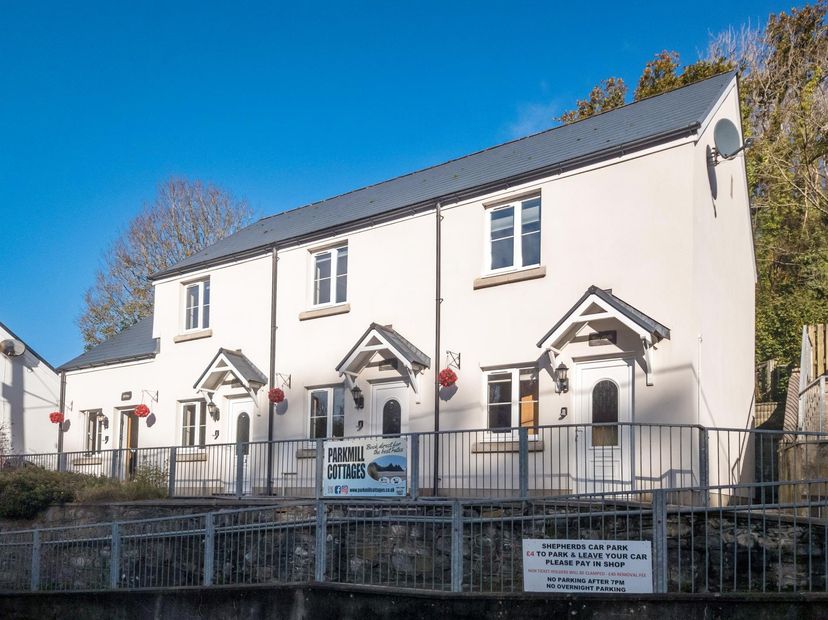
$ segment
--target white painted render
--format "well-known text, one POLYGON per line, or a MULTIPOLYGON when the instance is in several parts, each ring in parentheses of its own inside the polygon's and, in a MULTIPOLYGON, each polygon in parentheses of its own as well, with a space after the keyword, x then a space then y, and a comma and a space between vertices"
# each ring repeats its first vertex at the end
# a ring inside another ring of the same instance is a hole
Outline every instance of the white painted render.
MULTIPOLYGON (((631 415, 634 422, 662 422, 744 427, 750 424, 753 386, 754 268, 744 163, 740 158, 716 166, 717 197, 712 199, 706 158, 716 120, 727 117, 739 124, 736 81, 697 139, 687 138, 468 201, 442 205, 441 348, 435 354, 435 211, 406 216, 389 223, 278 250, 274 371, 290 379, 290 386, 278 380, 287 397, 275 410, 274 438, 295 439, 308 437, 309 388, 342 384, 335 368, 373 322, 391 327, 431 358, 431 366, 419 376, 417 391, 409 390, 407 428, 412 432, 433 430, 435 374, 447 365, 446 350, 462 354, 456 389, 441 391, 440 429, 486 428, 486 371, 494 367, 540 366, 540 425, 584 423, 578 365, 606 358, 632 360, 631 415), (570 392, 557 395, 545 351, 536 344, 592 284, 603 288, 670 329, 670 339, 659 341, 651 352, 652 385, 647 385, 644 350, 638 338, 613 318, 584 328, 581 336, 594 329, 616 329, 618 344, 595 348, 579 341, 562 348, 556 362, 570 366, 570 392), (487 209, 509 199, 531 195, 541 196, 541 261, 544 277, 477 289, 474 282, 485 275, 487 209), (348 244, 348 298, 340 313, 308 319, 302 314, 312 309, 312 252, 341 242, 348 244)), ((155 282, 154 336, 160 340, 159 354, 151 361, 67 373, 67 415, 73 422, 65 438, 65 449, 82 449, 82 436, 73 419, 84 409, 118 410, 122 391, 143 389, 158 395, 158 401, 147 402, 155 415, 154 425, 140 430, 140 446, 171 446, 181 442, 179 401, 200 397, 192 387, 220 348, 240 350, 266 375, 270 373, 272 255, 263 255, 155 282), (183 340, 183 286, 204 277, 211 278, 211 327, 198 339, 183 340)), ((355 379, 365 396, 366 408, 358 411, 346 393, 345 435, 376 433, 377 412, 371 412, 372 384, 400 379, 400 372, 375 366, 365 370, 355 379)), ((225 420, 232 399, 250 396, 240 387, 225 386, 212 397, 222 413, 217 421, 208 420, 207 443, 234 442, 232 426, 225 420)), ((256 394, 251 438, 261 440, 268 437, 267 385, 256 394)))
MULTIPOLYGON (((48 414, 58 409, 60 384, 58 374, 28 348, 21 356, 10 357, 0 354, 0 430, 5 436, 13 453, 34 452, 57 452, 58 427, 49 420, 48 414)), ((0 341, 16 337, 1 325, 0 325, 0 341)))

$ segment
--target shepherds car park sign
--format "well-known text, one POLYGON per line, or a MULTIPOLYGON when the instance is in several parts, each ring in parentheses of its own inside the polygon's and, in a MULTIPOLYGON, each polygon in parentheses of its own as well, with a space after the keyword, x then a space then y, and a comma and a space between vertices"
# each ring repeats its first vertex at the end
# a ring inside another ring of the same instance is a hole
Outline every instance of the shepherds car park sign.
POLYGON ((404 496, 407 492, 407 439, 398 437, 370 437, 324 441, 323 492, 324 497, 377 497, 404 496))
POLYGON ((593 593, 653 593, 651 541, 579 540, 524 539, 523 543, 524 591, 530 592, 593 593))

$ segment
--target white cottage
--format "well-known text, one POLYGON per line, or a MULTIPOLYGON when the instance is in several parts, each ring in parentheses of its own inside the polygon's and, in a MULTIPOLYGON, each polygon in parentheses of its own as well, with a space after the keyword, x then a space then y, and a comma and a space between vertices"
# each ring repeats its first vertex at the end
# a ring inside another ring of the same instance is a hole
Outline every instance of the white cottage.
MULTIPOLYGON (((415 467, 422 468, 421 488, 474 490, 483 486, 509 489, 518 483, 540 489, 595 490, 595 479, 617 481, 623 488, 703 480, 708 472, 699 470, 700 440, 691 425, 746 428, 752 416, 754 336, 754 260, 744 160, 712 155, 714 125, 723 118, 740 125, 737 77, 728 73, 618 109, 264 219, 154 276, 154 316, 60 367, 66 374, 66 416, 72 421, 63 445, 86 456, 75 461, 88 469, 134 467, 141 448, 164 447, 164 464, 200 491, 222 492, 228 456, 216 445, 274 440, 284 443, 245 447, 246 489, 301 487, 315 468, 315 438, 419 433, 415 467), (88 457, 110 448, 130 449, 117 463, 88 457), (532 455, 528 475, 512 458, 521 446, 532 455), (448 367, 458 376, 455 385, 441 387, 438 373, 448 367), (282 402, 269 403, 268 392, 277 387, 284 395, 282 402), (133 414, 141 403, 152 412, 144 419, 133 414)), ((712 473, 733 476, 733 461, 712 473)))

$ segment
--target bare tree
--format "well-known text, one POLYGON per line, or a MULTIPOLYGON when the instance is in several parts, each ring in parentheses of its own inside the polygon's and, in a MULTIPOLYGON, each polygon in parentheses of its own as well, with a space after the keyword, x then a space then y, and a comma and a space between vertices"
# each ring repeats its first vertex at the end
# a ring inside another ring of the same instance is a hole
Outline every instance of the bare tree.
POLYGON ((85 309, 78 321, 86 347, 90 348, 132 325, 152 312, 152 289, 147 276, 171 266, 243 227, 251 220, 252 211, 245 201, 236 199, 225 191, 209 183, 173 178, 160 185, 154 203, 145 207, 130 223, 104 254, 103 265, 96 274, 96 283, 85 294, 85 309))

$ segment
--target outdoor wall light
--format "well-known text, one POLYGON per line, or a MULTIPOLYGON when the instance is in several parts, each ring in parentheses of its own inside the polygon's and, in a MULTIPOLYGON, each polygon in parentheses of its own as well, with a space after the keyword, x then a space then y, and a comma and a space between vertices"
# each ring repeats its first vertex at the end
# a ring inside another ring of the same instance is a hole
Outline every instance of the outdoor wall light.
POLYGON ((220 411, 217 405, 211 400, 207 403, 207 408, 211 418, 216 422, 219 418, 220 411))
POLYGON ((561 364, 556 368, 555 373, 556 389, 557 393, 567 393, 569 388, 568 375, 568 368, 562 361, 561 364))
POLYGON ((364 397, 360 388, 356 385, 352 388, 351 392, 354 400, 355 408, 359 410, 364 408, 364 397))

